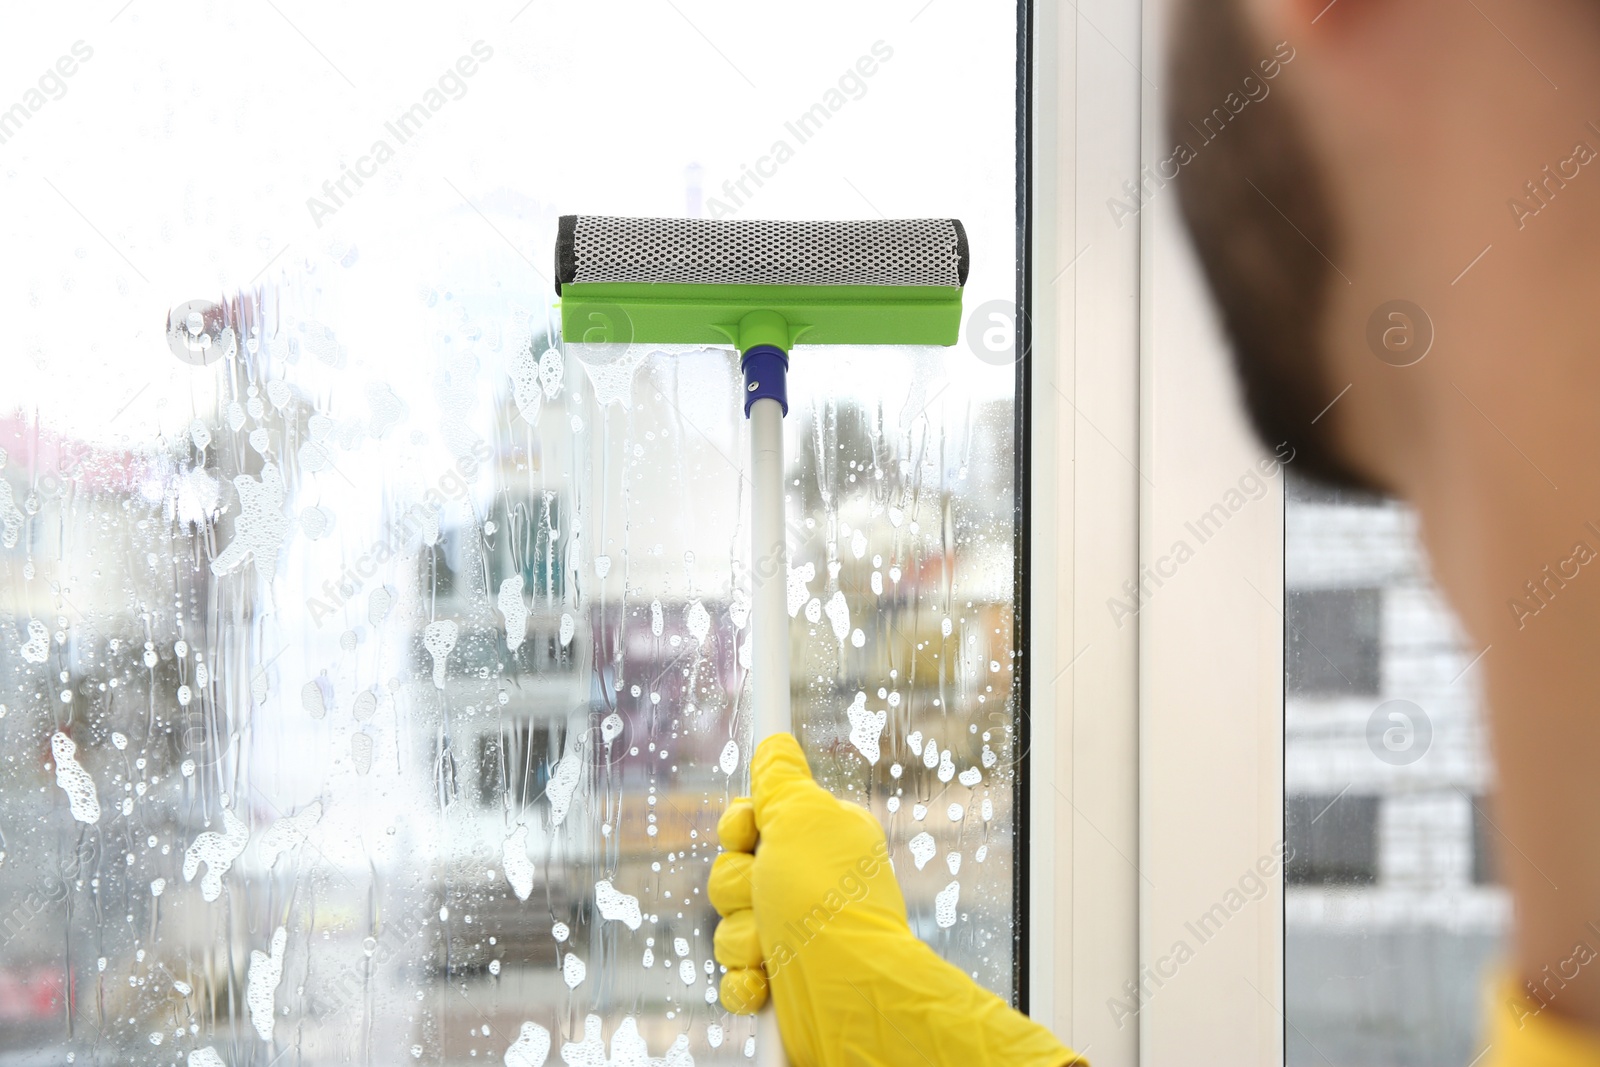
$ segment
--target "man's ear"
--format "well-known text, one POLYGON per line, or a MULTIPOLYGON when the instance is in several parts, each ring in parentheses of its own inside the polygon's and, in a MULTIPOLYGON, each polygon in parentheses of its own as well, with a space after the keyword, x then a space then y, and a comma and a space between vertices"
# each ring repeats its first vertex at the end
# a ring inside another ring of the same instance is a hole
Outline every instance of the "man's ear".
POLYGON ((1288 41, 1298 47, 1316 49, 1337 46, 1354 46, 1365 34, 1384 32, 1382 25, 1415 15, 1414 9, 1428 5, 1432 0, 1234 0, 1241 6, 1257 40, 1268 42, 1288 41))
POLYGON ((1383 15, 1383 9, 1404 6, 1402 0, 1271 0, 1242 0, 1255 24, 1263 28, 1274 26, 1282 34, 1298 33, 1303 36, 1311 32, 1336 33, 1362 19, 1383 15))
MULTIPOLYGON (((1303 28, 1311 24, 1311 20, 1320 16, 1319 22, 1324 21, 1331 12, 1325 13, 1320 9, 1328 6, 1328 0, 1242 0, 1234 0, 1242 10, 1249 25, 1258 40, 1276 41, 1291 36, 1303 36, 1303 28)), ((1334 0, 1333 8, 1352 0, 1334 0)))

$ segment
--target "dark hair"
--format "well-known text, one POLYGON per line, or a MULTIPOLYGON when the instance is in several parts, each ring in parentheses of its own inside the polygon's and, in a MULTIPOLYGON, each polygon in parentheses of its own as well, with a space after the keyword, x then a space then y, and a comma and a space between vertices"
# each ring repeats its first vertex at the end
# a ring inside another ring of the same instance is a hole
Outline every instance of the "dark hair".
POLYGON ((1230 109, 1229 98, 1244 99, 1243 80, 1283 66, 1284 50, 1292 62, 1293 48, 1285 42, 1275 50, 1256 46, 1238 0, 1188 0, 1178 5, 1171 50, 1166 124, 1173 141, 1193 152, 1177 180, 1180 205, 1230 339, 1248 413, 1258 436, 1271 448, 1284 441, 1294 448, 1300 473, 1337 486, 1370 490, 1377 487, 1338 454, 1329 406, 1344 385, 1331 382, 1321 337, 1333 269, 1325 255, 1337 255, 1339 240, 1320 171, 1282 91, 1230 109))

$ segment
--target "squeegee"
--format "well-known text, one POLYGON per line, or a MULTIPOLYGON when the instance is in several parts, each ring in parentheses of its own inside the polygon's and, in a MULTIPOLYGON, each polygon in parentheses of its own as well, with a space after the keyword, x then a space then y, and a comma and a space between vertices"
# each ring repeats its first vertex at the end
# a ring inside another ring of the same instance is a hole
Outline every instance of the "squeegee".
MULTIPOLYGON (((953 345, 960 336, 962 293, 970 262, 965 230, 956 219, 833 221, 716 220, 562 216, 556 246, 556 280, 564 339, 588 344, 683 344, 734 347, 744 377, 743 407, 751 428, 752 544, 751 680, 753 741, 792 730, 782 421, 788 412, 786 379, 795 345, 953 345)), ((771 1009, 762 1013, 757 1054, 763 1063, 783 1062, 771 1009)))

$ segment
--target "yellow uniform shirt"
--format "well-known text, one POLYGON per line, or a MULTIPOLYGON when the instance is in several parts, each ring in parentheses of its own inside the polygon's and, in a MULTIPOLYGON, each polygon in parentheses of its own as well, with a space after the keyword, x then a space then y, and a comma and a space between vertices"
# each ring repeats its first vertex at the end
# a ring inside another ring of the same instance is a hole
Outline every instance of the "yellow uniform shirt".
POLYGON ((1553 1008, 1543 1008, 1524 993, 1516 982, 1502 981, 1496 985, 1490 1011, 1489 1046, 1483 1055, 1480 1067, 1600 1067, 1600 1033, 1558 1015, 1553 1008))

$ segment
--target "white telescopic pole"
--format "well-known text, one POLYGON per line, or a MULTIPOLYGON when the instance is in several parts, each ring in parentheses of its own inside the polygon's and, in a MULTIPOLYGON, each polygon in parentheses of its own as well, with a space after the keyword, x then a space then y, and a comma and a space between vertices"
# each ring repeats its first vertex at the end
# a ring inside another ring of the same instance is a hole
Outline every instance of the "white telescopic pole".
POLYGON ((783 450, 783 408, 776 399, 764 398, 754 401, 749 414, 752 446, 752 545, 753 549, 752 670, 753 735, 756 743, 771 734, 791 731, 789 619, 787 608, 787 559, 786 552, 783 450))
MULTIPOLYGON (((753 738, 756 743, 771 734, 791 731, 789 621, 787 609, 787 561, 784 518, 783 407, 776 399, 756 399, 749 412, 752 447, 752 514, 753 580, 751 677, 752 681, 753 738)), ((762 1067, 785 1067, 786 1062, 774 1008, 769 1004, 757 1017, 756 1062, 762 1067)))

